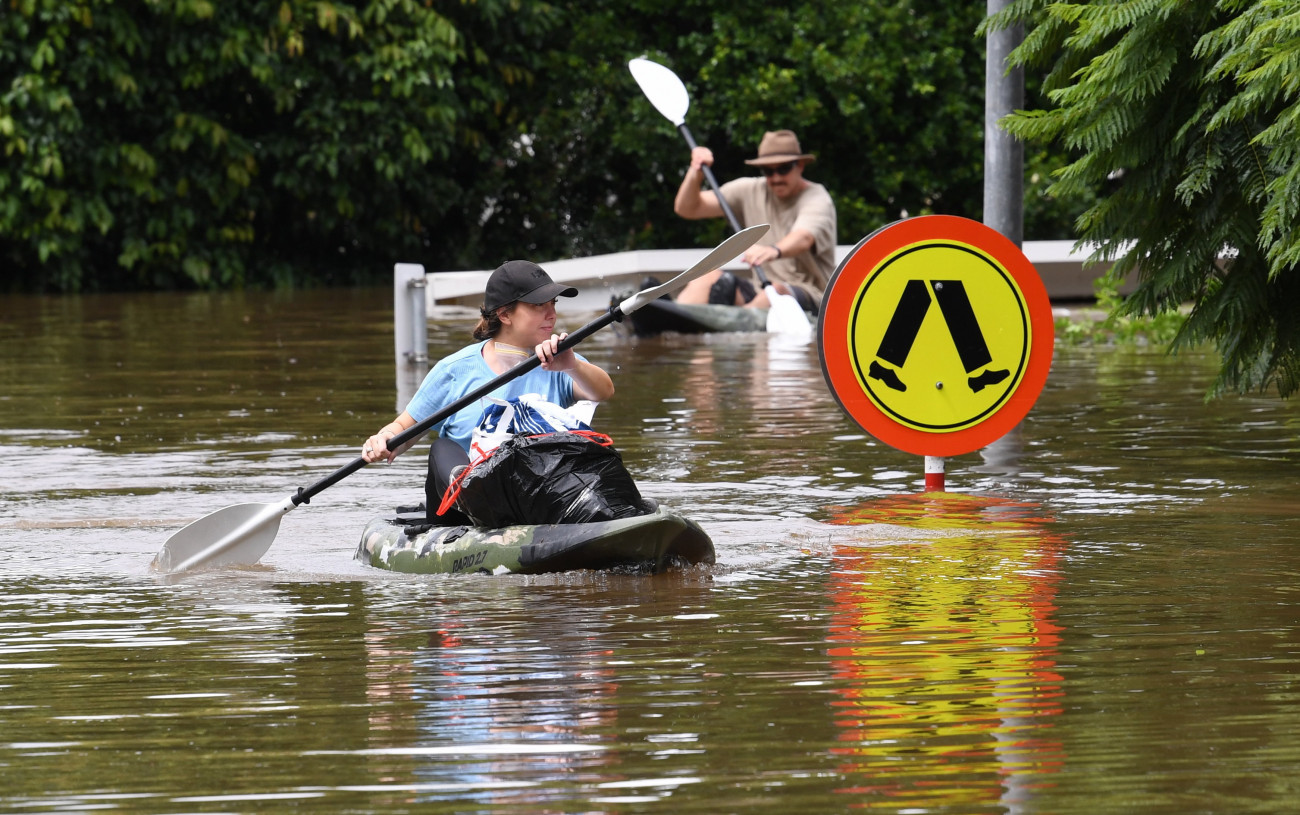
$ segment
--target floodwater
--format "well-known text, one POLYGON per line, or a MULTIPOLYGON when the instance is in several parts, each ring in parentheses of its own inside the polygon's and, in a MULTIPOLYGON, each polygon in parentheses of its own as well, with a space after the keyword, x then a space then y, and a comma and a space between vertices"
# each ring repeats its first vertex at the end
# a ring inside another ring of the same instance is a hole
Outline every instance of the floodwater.
MULTIPOLYGON (((659 574, 413 577, 375 570, 352 559, 368 518, 422 494, 422 456, 360 470, 288 515, 259 566, 160 577, 148 565, 167 537, 190 521, 233 503, 280 501, 352 460, 362 439, 394 415, 403 381, 394 362, 390 291, 148 295, 0 300, 0 812, 675 813, 1292 813, 1300 799, 1300 420, 1295 404, 1264 397, 1203 402, 1215 360, 1140 348, 1059 348, 1042 397, 1016 433, 985 451, 947 461, 947 493, 923 493, 922 461, 876 442, 845 418, 823 384, 816 352, 763 334, 636 340, 607 328, 580 349, 613 374, 619 394, 596 414, 646 494, 699 520, 717 544, 718 565, 659 574)), ((429 344, 435 357, 466 342, 469 313, 435 314, 429 344)), ((568 315, 571 329, 595 315, 568 315)))

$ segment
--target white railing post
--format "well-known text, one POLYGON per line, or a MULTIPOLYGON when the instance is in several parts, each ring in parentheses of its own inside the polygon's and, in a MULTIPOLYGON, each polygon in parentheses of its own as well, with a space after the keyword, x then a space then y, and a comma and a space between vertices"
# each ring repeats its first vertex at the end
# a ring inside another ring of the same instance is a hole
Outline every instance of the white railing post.
POLYGON ((426 289, 424 265, 399 263, 394 266, 394 336, 396 361, 399 367, 403 364, 421 364, 428 361, 426 289))
POLYGON ((411 279, 408 283, 408 301, 410 306, 411 324, 411 350, 407 357, 408 362, 418 365, 428 363, 428 323, 426 293, 428 279, 422 274, 417 278, 411 279))
POLYGON ((398 263, 394 268, 394 327, 395 375, 397 386, 397 409, 402 410, 413 395, 419 382, 427 371, 428 353, 428 337, 426 297, 427 281, 423 265, 398 263))

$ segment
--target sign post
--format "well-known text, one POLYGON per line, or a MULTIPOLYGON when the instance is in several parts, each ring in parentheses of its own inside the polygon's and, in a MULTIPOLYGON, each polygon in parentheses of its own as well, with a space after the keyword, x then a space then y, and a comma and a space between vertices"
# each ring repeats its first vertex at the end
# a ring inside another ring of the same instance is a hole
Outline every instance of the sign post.
POLYGON ((926 484, 943 488, 943 458, 977 450, 1005 435, 1026 416, 1043 388, 1053 356, 1054 330, 1050 302, 1037 272, 1018 247, 994 229, 967 218, 939 215, 913 218, 891 224, 864 238, 840 264, 830 282, 819 318, 818 343, 824 377, 843 410, 872 436, 900 450, 927 457, 926 484))

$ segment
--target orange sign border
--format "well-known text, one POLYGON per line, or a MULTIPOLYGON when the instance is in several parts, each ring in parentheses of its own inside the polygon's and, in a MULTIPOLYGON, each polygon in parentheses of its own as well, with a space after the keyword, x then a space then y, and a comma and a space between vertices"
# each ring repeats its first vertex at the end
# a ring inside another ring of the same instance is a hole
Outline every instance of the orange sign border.
POLYGON ((1050 370, 1054 349, 1054 322, 1047 292, 1036 269, 1020 249, 1001 233, 974 220, 950 215, 929 215, 894 222, 868 235, 840 263, 828 284, 819 319, 817 339, 823 374, 830 391, 847 415, 872 436, 897 449, 918 455, 946 457, 976 451, 1007 434, 1029 413, 1040 394, 1050 370), (996 261, 1011 275, 1024 297, 1030 325, 1029 357, 1023 379, 995 412, 973 426, 947 433, 924 432, 901 424, 876 406, 863 390, 855 372, 855 360, 848 343, 852 314, 862 285, 897 250, 928 242, 958 243, 978 249, 996 261))

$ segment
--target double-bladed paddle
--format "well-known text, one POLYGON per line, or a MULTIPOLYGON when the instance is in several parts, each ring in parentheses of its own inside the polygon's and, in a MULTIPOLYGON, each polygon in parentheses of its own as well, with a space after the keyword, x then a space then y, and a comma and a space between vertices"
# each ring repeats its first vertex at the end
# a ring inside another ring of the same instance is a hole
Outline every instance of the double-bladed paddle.
MULTIPOLYGON (((250 565, 256 563, 273 543, 282 516, 366 465, 365 458, 359 457, 328 476, 278 503, 264 504, 240 504, 223 508, 191 523, 171 536, 153 561, 153 570, 164 573, 183 572, 202 566, 250 565)), ((676 291, 691 281, 741 255, 768 231, 769 225, 760 224, 738 232, 721 243, 693 266, 661 285, 641 291, 610 307, 607 312, 564 338, 557 347, 560 352, 566 351, 601 329, 662 296, 676 291)), ((394 450, 416 439, 455 413, 540 365, 540 358, 531 357, 387 441, 388 450, 394 450)))
MULTIPOLYGON (((629 70, 652 105, 678 129, 692 151, 698 146, 685 120, 689 104, 689 95, 683 83, 671 69, 643 57, 629 61, 629 70)), ((779 293, 766 277, 761 266, 756 264, 752 267, 769 300, 770 305, 766 325, 768 332, 811 336, 811 325, 805 313, 794 296, 779 293)), ((720 191, 719 185, 710 167, 706 165, 702 168, 707 181, 733 230, 739 232, 741 227, 737 217, 720 191)))

